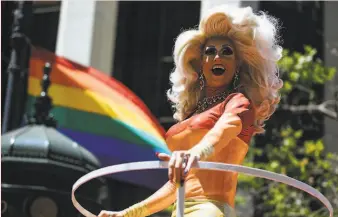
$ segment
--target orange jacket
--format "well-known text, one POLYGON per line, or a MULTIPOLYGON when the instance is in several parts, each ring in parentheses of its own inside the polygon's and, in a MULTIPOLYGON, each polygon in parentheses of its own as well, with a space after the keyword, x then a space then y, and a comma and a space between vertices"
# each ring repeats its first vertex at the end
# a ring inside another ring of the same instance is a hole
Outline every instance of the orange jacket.
MULTIPOLYGON (((216 105, 204 112, 193 116, 171 127, 166 134, 166 141, 171 151, 184 150, 191 150, 195 148, 197 143, 203 149, 213 150, 211 152, 200 160, 233 164, 241 164, 248 151, 248 145, 254 132, 253 124, 254 122, 254 110, 249 101, 242 93, 235 93, 228 96, 225 101, 216 105)), ((237 173, 227 172, 211 171, 192 169, 187 176, 185 184, 186 188, 186 198, 195 199, 208 199, 215 200, 227 203, 234 208, 234 201, 236 192, 237 180, 237 173)), ((174 203, 176 198, 176 187, 175 183, 167 182, 162 188, 143 202, 146 206, 148 215, 162 210, 174 203)))

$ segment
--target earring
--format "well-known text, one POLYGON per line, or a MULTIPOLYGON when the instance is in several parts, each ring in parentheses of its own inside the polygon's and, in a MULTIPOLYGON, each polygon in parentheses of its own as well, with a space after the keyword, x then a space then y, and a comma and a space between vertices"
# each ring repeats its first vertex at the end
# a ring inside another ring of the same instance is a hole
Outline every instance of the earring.
POLYGON ((200 90, 203 90, 205 86, 205 83, 204 78, 202 70, 199 77, 199 80, 200 90))
POLYGON ((239 84, 236 83, 239 81, 239 70, 237 70, 234 77, 233 86, 233 90, 236 90, 238 88, 239 84))

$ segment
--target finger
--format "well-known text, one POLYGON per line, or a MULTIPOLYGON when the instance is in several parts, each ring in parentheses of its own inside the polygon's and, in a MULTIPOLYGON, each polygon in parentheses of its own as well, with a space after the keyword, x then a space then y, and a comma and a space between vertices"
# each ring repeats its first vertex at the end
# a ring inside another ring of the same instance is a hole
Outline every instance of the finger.
POLYGON ((197 162, 198 160, 196 156, 191 155, 188 160, 187 164, 184 171, 184 176, 188 176, 187 175, 191 168, 193 164, 197 162))
POLYGON ((117 215, 117 213, 116 212, 108 211, 104 211, 106 210, 102 211, 101 211, 98 217, 116 217, 117 215))
POLYGON ((182 179, 185 179, 185 169, 187 165, 188 160, 190 155, 184 155, 183 160, 181 172, 181 175, 182 179))
POLYGON ((172 181, 174 177, 173 178, 174 173, 173 175, 176 159, 176 153, 175 151, 172 155, 168 164, 168 176, 169 180, 171 180, 172 181))
POLYGON ((105 217, 105 211, 101 211, 97 217, 105 217))
POLYGON ((157 156, 160 160, 165 161, 169 161, 171 157, 170 156, 170 155, 163 153, 158 153, 157 156))
POLYGON ((99 215, 97 216, 100 217, 108 217, 109 216, 108 211, 103 211, 105 210, 101 211, 99 215))
POLYGON ((182 168, 184 157, 184 153, 180 153, 176 156, 175 171, 175 177, 176 183, 180 183, 181 181, 181 176, 183 168, 182 168))

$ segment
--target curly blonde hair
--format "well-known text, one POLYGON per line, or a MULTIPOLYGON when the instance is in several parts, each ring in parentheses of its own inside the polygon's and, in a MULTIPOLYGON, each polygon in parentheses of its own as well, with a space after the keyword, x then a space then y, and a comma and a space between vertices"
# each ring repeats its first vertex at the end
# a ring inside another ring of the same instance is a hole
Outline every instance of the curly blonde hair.
POLYGON ((278 44, 278 23, 276 19, 262 12, 258 15, 254 14, 251 7, 239 8, 234 8, 227 6, 220 6, 209 11, 201 20, 198 29, 193 29, 182 32, 176 40, 174 48, 174 59, 175 67, 170 76, 172 87, 167 93, 168 98, 173 104, 175 110, 174 119, 181 121, 194 111, 201 94, 198 81, 198 71, 201 65, 201 49, 205 44, 207 39, 214 37, 227 37, 232 41, 235 47, 237 55, 241 63, 239 75, 240 79, 241 92, 249 98, 255 109, 256 114, 255 127, 255 132, 260 133, 264 132, 264 121, 268 119, 274 112, 280 100, 280 96, 278 90, 283 86, 283 82, 279 78, 277 62, 282 56, 282 49, 278 44))

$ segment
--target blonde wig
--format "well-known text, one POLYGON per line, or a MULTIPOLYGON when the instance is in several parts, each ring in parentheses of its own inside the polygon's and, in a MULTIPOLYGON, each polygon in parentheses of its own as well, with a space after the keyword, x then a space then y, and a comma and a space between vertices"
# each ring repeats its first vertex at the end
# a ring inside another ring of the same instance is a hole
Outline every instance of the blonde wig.
POLYGON ((248 97, 253 105, 256 113, 255 128, 255 133, 260 133, 264 132, 264 121, 268 119, 273 114, 280 99, 278 91, 283 84, 279 78, 277 62, 281 57, 282 49, 278 44, 278 37, 277 32, 278 28, 276 19, 262 12, 259 14, 254 14, 251 7, 241 8, 235 8, 227 6, 220 6, 209 11, 201 20, 197 29, 193 29, 182 32, 176 40, 173 52, 175 67, 170 76, 170 80, 172 86, 167 95, 175 110, 174 119, 181 121, 185 119, 196 107, 201 94, 199 89, 198 76, 199 70, 201 66, 201 49, 208 39, 212 37, 227 37, 232 41, 235 47, 236 54, 240 61, 240 70, 239 74, 241 87, 240 91, 248 97))

